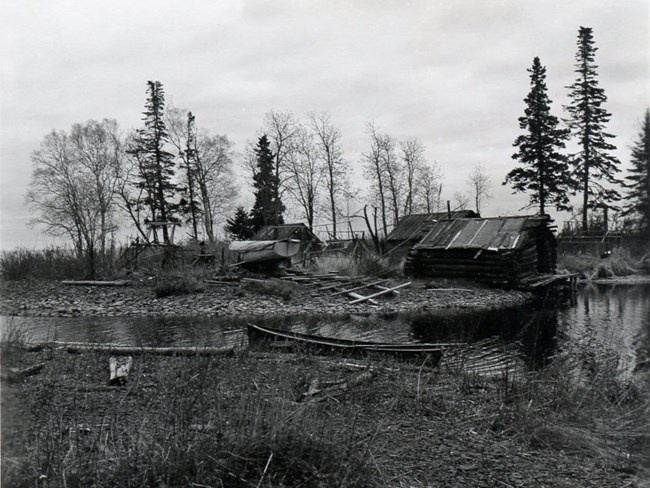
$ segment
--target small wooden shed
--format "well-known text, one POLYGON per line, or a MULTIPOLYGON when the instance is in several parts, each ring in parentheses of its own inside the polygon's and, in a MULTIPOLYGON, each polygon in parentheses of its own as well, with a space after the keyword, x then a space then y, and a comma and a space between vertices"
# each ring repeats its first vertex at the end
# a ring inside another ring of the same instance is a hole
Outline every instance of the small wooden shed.
POLYGON ((523 280, 539 273, 556 273, 557 243, 552 227, 552 219, 546 215, 541 216, 527 216, 459 219, 438 221, 425 236, 409 253, 405 267, 405 273, 415 276, 458 278, 487 282, 492 284, 516 286, 523 280))
POLYGON ((446 219, 471 218, 481 217, 477 213, 471 210, 460 211, 433 213, 410 214, 401 218, 386 239, 386 250, 393 255, 406 256, 409 250, 423 238, 431 229, 436 222, 446 219))

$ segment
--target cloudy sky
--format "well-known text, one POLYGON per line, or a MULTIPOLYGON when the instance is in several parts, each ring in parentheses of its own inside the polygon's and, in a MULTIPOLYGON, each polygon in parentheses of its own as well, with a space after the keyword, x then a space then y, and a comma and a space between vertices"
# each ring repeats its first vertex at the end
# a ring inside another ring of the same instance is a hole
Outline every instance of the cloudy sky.
POLYGON ((264 114, 270 110, 289 111, 301 118, 307 111, 327 111, 342 132, 346 158, 355 163, 370 144, 365 125, 370 122, 399 139, 417 137, 426 145, 428 159, 437 161, 445 175, 444 197, 451 198, 456 191, 465 191, 467 174, 479 162, 490 172, 495 184, 483 214, 514 213, 528 201, 500 184, 512 166, 512 142, 519 133, 517 118, 523 114, 525 97, 529 90, 528 69, 536 55, 547 68, 547 83, 554 113, 559 116, 573 78, 578 26, 593 27, 600 86, 605 89, 612 118, 608 130, 617 136, 618 156, 625 163, 650 99, 648 0, 455 0, 344 1, 334 0, 198 0, 174 1, 6 0, 0 3, 0 125, 0 248, 41 247, 49 241, 41 233, 26 226, 29 215, 23 199, 31 174, 30 156, 47 132, 91 119, 116 118, 124 132, 139 125, 149 79, 163 82, 168 103, 194 111, 199 125, 221 134, 227 134, 240 151, 261 127, 264 114))

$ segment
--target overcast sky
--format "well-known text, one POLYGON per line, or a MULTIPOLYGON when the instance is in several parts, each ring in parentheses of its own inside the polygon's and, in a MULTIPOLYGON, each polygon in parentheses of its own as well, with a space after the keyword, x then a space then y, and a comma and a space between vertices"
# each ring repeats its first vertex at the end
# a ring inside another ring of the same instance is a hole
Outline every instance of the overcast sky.
POLYGON ((400 140, 417 136, 426 146, 428 159, 437 161, 445 175, 443 196, 450 199, 455 191, 466 191, 466 176, 477 163, 481 163, 494 179, 493 198, 486 203, 483 215, 515 212, 527 202, 526 196, 514 196, 500 183, 515 163, 510 158, 529 87, 528 69, 536 55, 547 69, 547 84, 554 114, 562 117, 562 105, 568 103, 566 86, 573 82, 578 26, 593 27, 600 86, 609 98, 605 108, 613 114, 608 131, 616 135, 617 155, 625 164, 649 102, 649 0, 596 1, 592 0, 461 0, 379 1, 295 0, 251 1, 197 0, 175 1, 5 0, 0 3, 1 95, 0 108, 0 247, 7 250, 16 246, 41 247, 49 241, 39 231, 25 227, 29 216, 23 199, 31 173, 30 155, 49 131, 92 119, 115 118, 125 132, 140 125, 148 80, 162 81, 168 103, 194 111, 198 125, 229 137, 240 152, 262 126, 264 114, 272 109, 302 116, 309 111, 327 111, 342 132, 346 159, 356 163, 369 144, 366 126, 369 121, 400 140))

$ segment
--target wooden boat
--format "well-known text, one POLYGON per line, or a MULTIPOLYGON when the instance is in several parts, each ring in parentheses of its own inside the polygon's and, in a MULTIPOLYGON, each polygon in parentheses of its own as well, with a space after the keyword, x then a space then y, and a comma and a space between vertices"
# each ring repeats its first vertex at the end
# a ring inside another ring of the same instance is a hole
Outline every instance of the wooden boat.
POLYGON ((238 253, 241 261, 249 263, 254 262, 279 260, 289 258, 295 255, 299 252, 301 244, 299 240, 291 239, 286 240, 264 241, 234 241, 230 243, 229 250, 238 253))
POLYGON ((249 323, 248 332, 250 342, 264 341, 271 342, 277 346, 289 346, 322 353, 337 353, 350 356, 386 355, 401 359, 423 361, 428 358, 428 364, 434 366, 439 362, 445 346, 441 344, 411 343, 387 343, 351 340, 319 336, 277 329, 249 323))

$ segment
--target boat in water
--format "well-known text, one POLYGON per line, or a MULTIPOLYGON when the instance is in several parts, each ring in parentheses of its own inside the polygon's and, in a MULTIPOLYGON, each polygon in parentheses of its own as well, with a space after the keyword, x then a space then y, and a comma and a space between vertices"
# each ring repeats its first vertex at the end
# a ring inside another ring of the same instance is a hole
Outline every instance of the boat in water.
POLYGON ((352 357, 365 356, 391 356, 397 359, 422 362, 426 361, 429 366, 437 365, 445 348, 445 344, 407 343, 388 343, 352 340, 320 336, 272 328, 250 323, 248 327, 249 342, 252 344, 262 342, 270 343, 272 346, 328 354, 339 354, 352 357))

